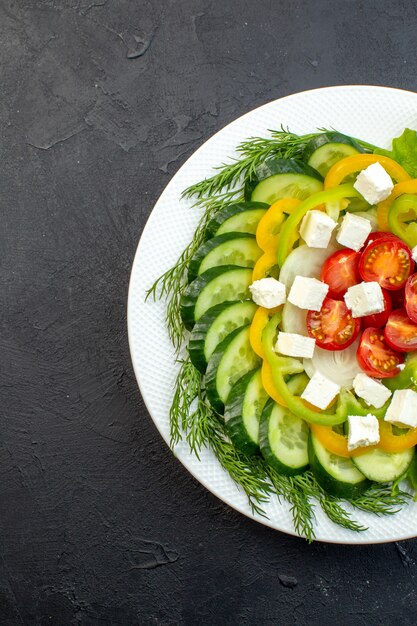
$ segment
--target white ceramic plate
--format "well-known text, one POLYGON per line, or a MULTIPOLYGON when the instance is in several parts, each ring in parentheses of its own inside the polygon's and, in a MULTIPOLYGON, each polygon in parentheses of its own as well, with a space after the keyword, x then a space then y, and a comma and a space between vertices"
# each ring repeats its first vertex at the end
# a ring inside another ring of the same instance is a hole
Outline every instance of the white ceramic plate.
MULTIPOLYGON (((183 188, 212 174, 212 168, 235 155, 235 147, 243 140, 252 136, 268 136, 268 129, 279 128, 281 124, 300 134, 312 132, 321 127, 332 128, 383 147, 389 147, 391 138, 398 136, 405 127, 417 128, 417 94, 400 90, 373 86, 341 86, 314 90, 291 95, 262 106, 237 119, 211 138, 192 155, 170 182, 156 204, 143 232, 133 264, 128 301, 128 328, 132 361, 142 395, 151 416, 165 441, 169 443, 169 411, 177 369, 174 351, 168 338, 164 322, 164 303, 144 302, 145 292, 158 276, 172 265, 191 238, 199 217, 199 212, 191 208, 191 202, 179 201, 183 188)), ((200 462, 190 454, 186 445, 180 444, 175 451, 178 458, 193 475, 210 491, 236 510, 273 528, 294 535, 292 519, 287 505, 274 499, 266 506, 267 520, 252 514, 245 495, 236 486, 209 451, 203 449, 200 462)), ((329 521, 317 506, 316 538, 321 541, 358 544, 399 540, 417 536, 417 502, 405 508, 395 516, 382 518, 355 511, 356 518, 370 529, 360 534, 344 530, 329 521)))

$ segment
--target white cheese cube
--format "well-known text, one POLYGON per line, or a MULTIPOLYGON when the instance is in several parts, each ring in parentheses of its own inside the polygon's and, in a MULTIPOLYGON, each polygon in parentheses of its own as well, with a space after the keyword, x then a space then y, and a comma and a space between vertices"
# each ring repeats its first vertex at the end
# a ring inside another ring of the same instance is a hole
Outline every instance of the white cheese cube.
POLYGON ((413 260, 417 263, 417 245, 413 247, 411 251, 412 252, 412 256, 413 260))
POLYGON ((318 248, 327 248, 333 231, 337 224, 337 223, 324 212, 317 210, 311 210, 306 213, 301 223, 300 230, 301 236, 309 247, 318 248))
POLYGON ((284 284, 271 277, 267 277, 256 281, 249 286, 253 301, 259 306, 269 309, 285 303, 286 299, 286 289, 284 284))
POLYGON ((382 383, 368 376, 364 373, 358 373, 353 380, 353 388, 357 396, 365 401, 368 406, 372 406, 376 408, 381 408, 391 395, 391 391, 385 387, 382 383))
POLYGON ((364 198, 369 204, 374 205, 388 198, 394 186, 392 179, 380 163, 376 162, 360 172, 353 186, 364 198))
POLYGON ((327 408, 332 401, 340 391, 340 386, 323 375, 318 371, 316 371, 310 380, 300 397, 313 405, 323 410, 327 408))
POLYGON ((296 276, 290 291, 288 298, 289 302, 302 309, 320 311, 323 301, 327 294, 329 289, 328 285, 314 278, 300 276, 296 276))
POLYGON ((354 250, 359 251, 372 230, 372 225, 369 219, 347 212, 342 221, 342 223, 336 237, 337 242, 344 246, 354 250))
POLYGON ((275 351, 287 356, 311 358, 313 356, 315 344, 315 339, 297 334, 293 333, 279 332, 275 347, 275 351))
POLYGON ((360 447, 375 445, 379 442, 380 438, 379 431, 379 421, 374 415, 369 414, 365 416, 348 416, 349 431, 348 436, 348 450, 350 451, 360 447))
POLYGON ((385 305, 382 290, 380 286, 377 282, 371 281, 373 282, 363 282, 348 288, 344 298, 347 308, 351 310, 353 319, 384 311, 385 305))
POLYGON ((394 391, 393 397, 385 416, 385 421, 393 423, 399 426, 413 427, 417 427, 417 393, 410 389, 403 389, 394 391))

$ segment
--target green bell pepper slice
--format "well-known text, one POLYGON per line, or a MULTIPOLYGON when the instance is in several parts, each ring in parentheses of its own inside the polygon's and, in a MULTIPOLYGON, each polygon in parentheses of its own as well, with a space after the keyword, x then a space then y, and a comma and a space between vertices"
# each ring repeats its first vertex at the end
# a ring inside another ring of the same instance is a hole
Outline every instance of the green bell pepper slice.
POLYGON ((362 197, 354 188, 352 184, 343 184, 333 189, 316 193, 309 197, 299 205, 287 219, 281 229, 277 249, 277 258, 280 269, 292 249, 292 242, 299 238, 299 229, 301 221, 307 212, 323 204, 329 203, 333 205, 344 198, 362 197))
POLYGON ((383 379, 383 384, 392 391, 400 389, 412 388, 416 389, 417 385, 417 352, 411 352, 406 355, 404 369, 397 375, 395 377, 383 379))
MULTIPOLYGON (((297 359, 277 354, 274 349, 278 327, 282 316, 280 312, 272 317, 265 327, 262 334, 262 344, 265 356, 272 369, 273 380, 277 390, 287 405, 289 410, 299 417, 310 423, 332 426, 344 423, 349 415, 367 415, 370 409, 362 404, 351 391, 341 388, 334 412, 322 411, 316 411, 312 409, 298 396, 294 394, 291 383, 285 380, 285 377, 304 372, 303 364, 297 359)), ((380 409, 371 411, 377 417, 383 417, 388 403, 380 409)))
POLYGON ((388 222, 390 230, 399 237, 412 248, 417 245, 417 195, 409 194, 405 194, 398 197, 390 206, 388 216, 388 222))

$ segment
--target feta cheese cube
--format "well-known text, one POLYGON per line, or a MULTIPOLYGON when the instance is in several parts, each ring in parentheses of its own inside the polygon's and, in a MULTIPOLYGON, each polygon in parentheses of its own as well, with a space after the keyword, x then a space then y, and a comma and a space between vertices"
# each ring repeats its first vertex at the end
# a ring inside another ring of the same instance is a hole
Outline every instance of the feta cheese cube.
POLYGON ((369 204, 374 205, 388 198, 394 186, 392 179, 380 163, 376 162, 360 172, 353 186, 364 198, 369 204))
POLYGON ((379 431, 379 421, 374 415, 369 414, 365 416, 348 416, 349 433, 348 434, 348 450, 350 451, 360 447, 375 445, 379 442, 380 438, 379 431))
POLYGON ((252 300, 259 306, 270 309, 285 303, 286 299, 286 289, 284 284, 271 277, 267 277, 253 282, 249 287, 252 296, 252 300))
POLYGON ((318 371, 316 371, 310 380, 300 397, 313 405, 323 410, 327 408, 332 401, 340 391, 340 386, 323 375, 318 371))
POLYGON ((300 231, 301 236, 309 247, 318 248, 327 248, 333 231, 337 224, 337 223, 324 212, 317 210, 309 210, 306 214, 301 222, 300 231))
POLYGON ((373 282, 363 282, 348 288, 344 298, 347 308, 351 310, 353 319, 384 311, 385 305, 382 290, 380 286, 377 282, 371 281, 373 282))
POLYGON ((343 219, 336 237, 337 242, 344 246, 354 250, 358 252, 373 229, 370 220, 352 213, 346 213, 343 219))
POLYGON ((324 299, 327 294, 329 289, 328 285, 314 278, 300 276, 296 276, 290 291, 288 298, 289 302, 302 309, 320 311, 324 299))
POLYGON ((385 416, 385 421, 393 423, 399 426, 404 426, 413 428, 417 426, 417 393, 410 389, 403 389, 394 391, 393 397, 385 416))
POLYGON ((314 351, 315 343, 315 339, 297 334, 293 333, 279 332, 275 347, 275 351, 287 356, 298 357, 312 358, 314 351))
POLYGON ((413 247, 411 251, 412 252, 412 256, 413 260, 417 263, 417 245, 413 247))
POLYGON ((368 376, 364 373, 358 373, 353 380, 353 388, 357 396, 363 399, 368 406, 373 406, 376 408, 381 408, 391 395, 391 391, 385 387, 382 383, 368 376))

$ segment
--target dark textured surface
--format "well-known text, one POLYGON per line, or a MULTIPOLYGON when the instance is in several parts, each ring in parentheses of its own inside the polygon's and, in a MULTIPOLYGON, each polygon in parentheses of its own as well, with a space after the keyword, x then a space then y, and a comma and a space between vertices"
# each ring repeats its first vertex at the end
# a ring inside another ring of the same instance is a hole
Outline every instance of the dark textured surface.
POLYGON ((168 451, 141 402, 130 364, 126 335, 126 300, 130 266, 141 230, 158 195, 188 155, 212 133, 253 107, 291 92, 330 84, 370 83, 417 89, 415 68, 417 12, 414 0, 397 2, 340 0, 315 2, 291 0, 49 0, 0 0, 0 202, 1 358, 0 381, 0 623, 40 625, 210 625, 341 624, 345 625, 414 624, 417 605, 416 542, 359 548, 305 543, 262 527, 226 507, 192 479, 168 451))

